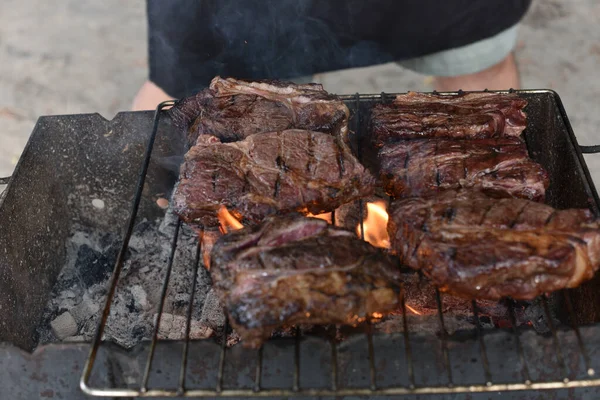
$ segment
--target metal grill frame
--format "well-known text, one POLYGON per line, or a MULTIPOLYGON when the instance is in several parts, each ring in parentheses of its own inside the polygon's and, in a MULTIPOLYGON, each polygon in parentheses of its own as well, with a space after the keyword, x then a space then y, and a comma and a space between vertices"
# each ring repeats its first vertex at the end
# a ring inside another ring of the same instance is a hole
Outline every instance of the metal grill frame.
MULTIPOLYGON (((119 397, 237 397, 354 396, 378 396, 464 393, 560 389, 600 386, 600 379, 590 365, 590 358, 577 325, 571 324, 587 374, 585 379, 572 380, 568 378, 564 354, 557 335, 557 329, 552 322, 548 302, 545 296, 541 298, 543 309, 551 331, 556 358, 563 380, 532 381, 516 324, 515 313, 511 303, 509 307, 509 316, 520 362, 522 382, 493 382, 486 347, 478 313, 476 300, 471 301, 485 382, 473 385, 455 385, 453 381, 451 360, 449 356, 443 310, 443 294, 436 290, 436 298, 440 331, 440 343, 448 384, 435 386, 419 386, 415 384, 414 363, 410 345, 404 287, 401 291, 401 303, 403 314, 403 335, 409 385, 381 388, 377 386, 373 343, 371 325, 367 322, 365 332, 368 344, 370 383, 367 388, 338 388, 337 347, 335 341, 331 341, 331 383, 329 389, 300 387, 300 330, 295 330, 295 341, 293 383, 289 389, 264 389, 261 385, 263 363, 262 346, 258 351, 253 389, 231 389, 223 387, 223 376, 226 354, 226 340, 222 341, 216 386, 213 390, 205 389, 187 389, 185 380, 190 340, 190 325, 194 295, 199 269, 202 263, 201 250, 202 237, 199 238, 195 256, 194 275, 187 314, 186 334, 177 389, 149 389, 148 384, 158 338, 158 331, 176 250, 181 221, 177 223, 171 245, 171 250, 166 269, 157 316, 146 364, 139 389, 94 387, 89 384, 114 296, 125 259, 131 235, 133 231, 160 119, 164 109, 174 105, 174 100, 160 103, 155 111, 153 127, 137 182, 136 192, 122 246, 118 255, 110 282, 106 301, 99 324, 80 382, 83 393, 94 396, 119 397)), ((488 91, 494 93, 549 94, 553 96, 578 157, 596 205, 600 206, 600 201, 581 153, 600 153, 600 146, 579 146, 559 96, 552 90, 511 90, 505 91, 488 91)), ((355 102, 357 112, 352 127, 359 139, 364 133, 360 131, 362 115, 358 107, 362 100, 386 102, 386 96, 395 96, 396 94, 363 95, 358 94, 340 96, 346 103, 355 102)), ((573 308, 569 292, 565 290, 563 294, 568 313, 573 316, 573 308)), ((362 203, 360 208, 361 235, 364 240, 362 203)), ((441 95, 457 95, 463 91, 437 93, 441 95)), ((360 145, 357 158, 361 159, 360 145)))

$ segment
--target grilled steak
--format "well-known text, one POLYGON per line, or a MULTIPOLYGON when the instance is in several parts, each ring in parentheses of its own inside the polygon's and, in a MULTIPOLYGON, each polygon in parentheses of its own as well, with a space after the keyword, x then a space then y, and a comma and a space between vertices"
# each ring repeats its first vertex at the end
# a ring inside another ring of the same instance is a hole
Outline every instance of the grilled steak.
POLYGON ((526 116, 523 110, 527 102, 514 94, 474 93, 453 96, 443 95, 434 95, 410 92, 404 95, 399 95, 393 103, 376 105, 372 111, 372 134, 374 142, 377 146, 403 139, 428 138, 438 137, 445 138, 483 138, 519 136, 526 126, 526 116))
POLYGON ((213 247, 210 273, 213 283, 228 314, 230 323, 241 337, 246 346, 257 347, 276 329, 283 326, 299 324, 357 324, 376 313, 384 315, 400 306, 399 295, 401 275, 396 261, 378 249, 356 237, 354 233, 332 226, 320 219, 302 217, 295 214, 281 217, 269 217, 260 226, 248 227, 224 236, 213 247))
POLYGON ((531 299, 540 294, 564 288, 572 288, 591 278, 600 265, 600 223, 594 219, 589 211, 581 209, 556 210, 547 205, 520 199, 493 199, 478 191, 447 191, 431 198, 410 198, 394 202, 391 207, 388 229, 392 247, 406 265, 420 270, 444 291, 469 298, 498 299, 507 295, 516 299, 531 299))
POLYGON ((371 194, 374 189, 374 178, 358 161, 347 148, 331 135, 324 133, 299 130, 288 130, 248 136, 245 140, 231 143, 222 143, 214 136, 202 135, 186 155, 180 173, 180 179, 173 196, 175 211, 188 223, 209 226, 218 226, 216 214, 221 205, 225 205, 236 218, 251 223, 258 223, 267 215, 281 211, 302 211, 314 214, 331 211, 343 204, 371 194))
POLYGON ((512 138, 494 139, 460 140, 428 139, 405 141, 384 146, 379 153, 381 176, 388 194, 397 197, 406 197, 432 194, 440 190, 472 187, 482 189, 491 194, 529 199, 538 201, 543 200, 549 177, 541 165, 529 159, 525 144, 518 139, 512 138))
POLYGON ((187 131, 189 144, 194 144, 199 135, 207 134, 215 136, 224 142, 241 140, 253 134, 291 129, 302 129, 330 133, 346 140, 348 131, 347 127, 349 111, 345 104, 334 95, 328 94, 320 84, 297 85, 290 82, 270 81, 262 81, 252 82, 228 78, 215 77, 208 88, 195 95, 181 100, 174 105, 169 112, 175 125, 187 131))

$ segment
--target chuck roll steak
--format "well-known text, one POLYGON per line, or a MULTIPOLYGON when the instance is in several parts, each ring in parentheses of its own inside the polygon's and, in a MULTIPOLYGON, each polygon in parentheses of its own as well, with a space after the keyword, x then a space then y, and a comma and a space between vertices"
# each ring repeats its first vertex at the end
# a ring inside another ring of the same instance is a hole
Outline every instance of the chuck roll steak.
POLYGON ((507 296, 517 299, 531 299, 543 293, 565 288, 572 288, 591 278, 600 265, 600 224, 587 209, 556 210, 547 205, 520 199, 495 199, 476 191, 454 191, 450 190, 428 198, 410 198, 394 202, 391 207, 388 228, 392 247, 406 265, 422 271, 439 288, 452 294, 472 298, 495 299, 507 296))
POLYGON ((374 143, 377 146, 403 139, 434 138, 470 138, 518 137, 526 126, 526 116, 523 109, 528 103, 515 94, 477 93, 470 93, 459 95, 439 95, 410 92, 408 94, 400 95, 392 103, 375 105, 372 111, 371 130, 374 143))
POLYGON ((316 214, 332 211, 343 204, 370 195, 374 190, 375 179, 358 161, 346 146, 330 134, 300 130, 286 130, 279 132, 274 132, 251 135, 241 141, 230 143, 221 143, 217 137, 209 135, 200 135, 196 145, 189 150, 181 167, 179 182, 173 195, 174 210, 188 223, 207 227, 218 226, 217 211, 224 204, 233 216, 245 223, 258 223, 266 216, 273 213, 296 211, 316 214))
POLYGON ((307 84, 297 85, 290 82, 276 81, 247 81, 230 78, 215 77, 208 88, 195 95, 178 101, 169 111, 174 124, 187 132, 188 141, 192 146, 200 135, 205 134, 215 136, 224 142, 243 140, 251 134, 279 131, 290 129, 301 129, 329 133, 347 142, 349 111, 345 104, 335 96, 326 92, 320 84, 307 84))
POLYGON ((288 215, 281 217, 269 217, 259 226, 249 227, 227 234, 218 240, 212 251, 210 272, 214 286, 227 313, 231 324, 241 337, 246 347, 258 347, 277 328, 299 324, 358 324, 376 313, 380 317, 400 307, 400 295, 401 275, 397 261, 385 253, 356 237, 354 233, 332 226, 320 219, 303 217, 298 215, 288 215))
POLYGON ((507 197, 514 197, 542 201, 549 182, 546 171, 540 165, 529 158, 525 143, 515 138, 492 139, 454 140, 440 139, 409 140, 384 146, 379 152, 380 170, 381 177, 388 194, 395 197, 426 196, 445 189, 474 188, 484 190, 491 194, 507 197))

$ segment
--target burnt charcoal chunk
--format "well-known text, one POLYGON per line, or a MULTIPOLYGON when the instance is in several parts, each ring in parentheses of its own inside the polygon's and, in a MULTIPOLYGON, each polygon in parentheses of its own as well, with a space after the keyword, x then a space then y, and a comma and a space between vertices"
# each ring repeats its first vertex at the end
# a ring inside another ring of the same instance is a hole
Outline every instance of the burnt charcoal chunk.
POLYGON ((224 236, 215 244, 211 255, 212 259, 210 272, 218 295, 227 312, 231 324, 241 337, 245 346, 258 347, 275 329, 297 324, 343 324, 354 325, 377 313, 384 315, 398 308, 401 274, 396 261, 385 253, 356 237, 354 233, 332 226, 320 219, 302 217, 297 214, 280 217, 268 217, 261 226, 248 227, 224 236))
POLYGON ((114 251, 99 252, 84 244, 78 250, 76 263, 79 267, 79 275, 85 287, 89 287, 93 285, 104 281, 108 278, 114 267, 115 257, 116 255, 114 251))
POLYGON ((179 100, 169 112, 175 125, 187 132, 189 142, 192 146, 200 135, 212 135, 225 142, 242 140, 253 134, 291 129, 302 129, 328 133, 347 141, 349 111, 345 104, 334 95, 328 94, 320 84, 297 85, 290 82, 274 81, 257 81, 253 82, 230 78, 215 77, 208 88, 194 96, 179 100))
POLYGON ((266 216, 274 213, 296 211, 317 214, 331 211, 343 204, 371 194, 374 190, 374 178, 350 152, 345 145, 329 134, 298 130, 288 130, 248 136, 244 141, 223 144, 214 136, 204 135, 199 138, 198 144, 190 149, 181 168, 180 179, 173 196, 174 210, 188 223, 209 227, 218 225, 217 212, 223 204, 237 218, 247 223, 258 223, 266 216))
POLYGON ((392 202, 388 227, 392 248, 406 265, 422 271, 439 288, 452 294, 470 298, 497 299, 507 296, 517 299, 529 300, 543 293, 565 288, 572 288, 591 278, 600 265, 600 222, 595 220, 589 210, 580 209, 556 210, 546 205, 522 199, 495 199, 477 191, 454 191, 450 190, 428 198, 410 198, 392 202), (452 209, 453 218, 448 218, 448 209, 452 209))
POLYGON ((542 202, 549 182, 547 173, 540 165, 529 158, 525 144, 518 139, 510 138, 496 139, 450 140, 442 139, 430 140, 426 139, 405 141, 384 146, 378 154, 381 167, 380 174, 389 195, 397 197, 426 196, 443 190, 465 188, 477 188, 495 196, 523 198, 542 202))
POLYGON ((476 138, 519 137, 526 126, 526 116, 522 109, 528 104, 525 100, 520 98, 515 94, 471 93, 459 95, 438 95, 411 92, 407 94, 398 96, 393 103, 376 105, 372 110, 371 129, 372 138, 376 146, 381 146, 385 144, 404 139, 435 138, 463 138, 472 139, 476 138))

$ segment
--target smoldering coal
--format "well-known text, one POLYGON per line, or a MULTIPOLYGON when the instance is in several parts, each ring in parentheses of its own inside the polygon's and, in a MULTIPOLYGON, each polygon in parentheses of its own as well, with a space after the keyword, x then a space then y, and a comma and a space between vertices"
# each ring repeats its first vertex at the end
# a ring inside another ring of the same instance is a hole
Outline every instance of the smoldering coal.
MULTIPOLYGON (((109 280, 116 257, 122 243, 121 238, 109 234, 78 227, 67 242, 67 262, 59 276, 43 315, 42 322, 38 330, 39 344, 61 341, 91 341, 95 333, 106 298, 109 280)), ((130 240, 128 253, 121 274, 104 333, 104 339, 128 348, 151 338, 157 317, 161 291, 166 272, 177 220, 175 215, 168 213, 165 218, 152 221, 143 221, 136 226, 130 240)), ((159 330, 159 338, 178 340, 185 338, 187 316, 195 270, 195 260, 198 241, 196 233, 183 225, 180 230, 168 288, 159 330)), ((217 298, 211 290, 211 282, 207 271, 199 267, 192 308, 192 319, 190 323, 190 338, 195 339, 205 338, 221 332, 224 326, 225 316, 217 298)))

